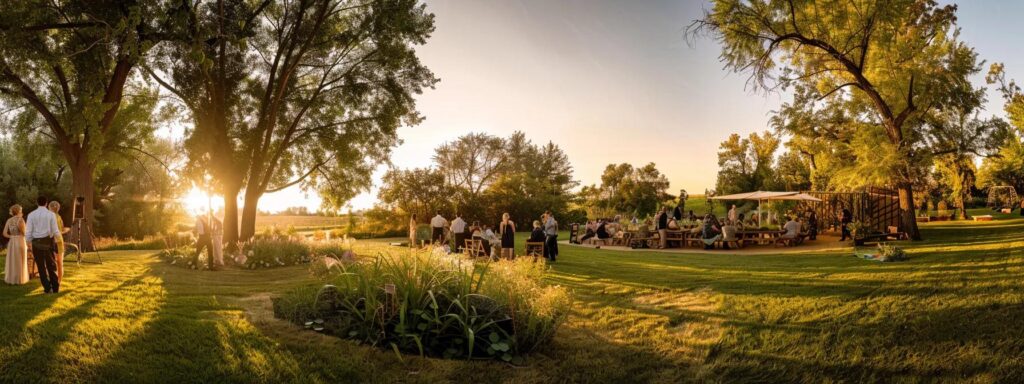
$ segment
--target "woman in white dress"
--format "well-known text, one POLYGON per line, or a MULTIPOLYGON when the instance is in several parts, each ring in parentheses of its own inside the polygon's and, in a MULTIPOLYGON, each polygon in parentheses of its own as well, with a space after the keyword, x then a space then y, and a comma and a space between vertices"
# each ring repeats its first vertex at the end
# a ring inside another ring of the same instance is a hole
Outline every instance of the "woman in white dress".
POLYGON ((12 216, 6 223, 3 230, 3 236, 9 240, 7 251, 5 270, 5 282, 8 284, 19 285, 27 283, 29 279, 28 260, 27 247, 25 239, 25 230, 26 225, 22 215, 22 207, 16 204, 9 209, 12 216))
POLYGON ((211 223, 211 229, 212 251, 215 267, 220 267, 224 265, 223 254, 223 224, 218 218, 214 217, 211 223))
POLYGON ((414 212, 411 217, 409 224, 409 243, 410 247, 415 248, 417 247, 417 220, 416 222, 417 217, 414 212))

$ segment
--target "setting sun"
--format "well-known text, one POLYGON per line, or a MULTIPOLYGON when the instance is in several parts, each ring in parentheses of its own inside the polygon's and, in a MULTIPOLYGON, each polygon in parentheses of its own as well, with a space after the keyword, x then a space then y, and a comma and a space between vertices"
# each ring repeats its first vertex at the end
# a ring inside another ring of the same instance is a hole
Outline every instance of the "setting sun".
POLYGON ((189 213, 194 215, 206 213, 211 207, 211 203, 214 211, 218 210, 222 207, 223 203, 222 199, 219 197, 212 196, 205 191, 197 187, 193 186, 181 199, 184 209, 189 213))

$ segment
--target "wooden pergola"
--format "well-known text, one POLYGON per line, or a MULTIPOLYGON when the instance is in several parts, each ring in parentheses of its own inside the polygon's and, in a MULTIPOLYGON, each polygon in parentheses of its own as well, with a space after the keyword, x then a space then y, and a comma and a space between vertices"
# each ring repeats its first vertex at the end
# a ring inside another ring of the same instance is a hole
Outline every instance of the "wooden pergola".
POLYGON ((812 211, 816 213, 819 230, 824 230, 839 225, 839 212, 843 209, 848 209, 852 213, 854 221, 858 221, 869 230, 886 233, 889 226, 895 226, 901 232, 906 230, 900 218, 899 196, 896 192, 889 189, 874 187, 870 187, 859 191, 841 192, 807 191, 803 192, 822 200, 818 202, 802 202, 798 204, 796 210, 800 212, 812 211))

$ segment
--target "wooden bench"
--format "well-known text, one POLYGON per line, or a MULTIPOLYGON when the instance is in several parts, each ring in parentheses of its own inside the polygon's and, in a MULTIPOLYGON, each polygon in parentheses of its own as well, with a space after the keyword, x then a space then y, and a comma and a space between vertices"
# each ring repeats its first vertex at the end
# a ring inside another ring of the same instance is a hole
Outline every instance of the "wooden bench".
POLYGON ((888 231, 887 236, 893 240, 906 240, 909 236, 904 232, 898 231, 898 227, 894 226, 888 226, 887 229, 888 231))
POLYGON ((804 233, 800 233, 795 237, 790 237, 780 236, 775 239, 775 245, 777 246, 781 245, 786 246, 795 246, 803 243, 804 239, 808 236, 804 233))

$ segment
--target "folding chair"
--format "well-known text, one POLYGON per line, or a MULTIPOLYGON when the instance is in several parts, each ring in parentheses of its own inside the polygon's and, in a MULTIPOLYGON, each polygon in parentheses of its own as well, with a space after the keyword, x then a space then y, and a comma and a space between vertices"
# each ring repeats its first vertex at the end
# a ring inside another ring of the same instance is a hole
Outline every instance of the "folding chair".
POLYGON ((544 257, 544 242, 525 242, 525 252, 526 256, 531 256, 535 259, 544 257))
POLYGON ((487 256, 487 252, 484 248, 482 240, 466 239, 465 244, 464 253, 471 257, 482 257, 487 256))

